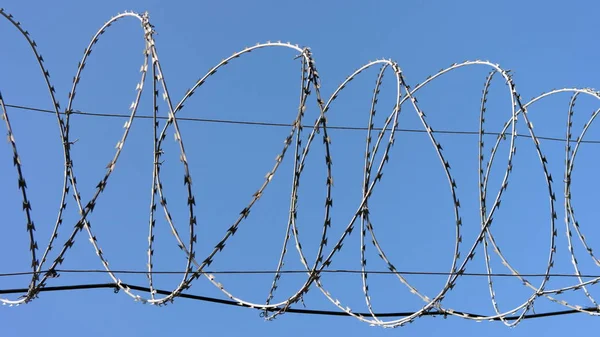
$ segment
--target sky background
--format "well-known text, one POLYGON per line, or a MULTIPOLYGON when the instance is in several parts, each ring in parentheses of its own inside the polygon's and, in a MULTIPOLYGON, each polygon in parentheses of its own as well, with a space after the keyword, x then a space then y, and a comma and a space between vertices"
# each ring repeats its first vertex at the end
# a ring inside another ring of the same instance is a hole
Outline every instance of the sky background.
MULTIPOLYGON (((373 59, 390 58, 397 61, 411 87, 454 62, 484 58, 512 70, 517 88, 524 101, 557 87, 599 87, 594 35, 599 4, 594 1, 259 1, 7 1, 1 5, 18 19, 37 42, 63 108, 78 64, 91 37, 110 17, 125 10, 148 11, 155 27, 157 48, 169 90, 176 103, 197 80, 222 59, 255 43, 280 40, 311 47, 321 79, 323 97, 328 97, 347 75, 373 59)), ((496 322, 476 322, 457 318, 425 317, 397 331, 371 327, 352 318, 286 314, 266 323, 255 310, 182 299, 162 309, 137 303, 124 294, 105 289, 42 294, 29 305, 0 309, 0 331, 7 336, 26 336, 44 333, 78 336, 132 336, 174 334, 267 335, 451 334, 500 336, 557 335, 584 333, 598 326, 598 318, 575 315, 524 321, 514 330, 496 322)), ((455 242, 454 216, 449 186, 431 142, 423 133, 400 132, 382 179, 369 203, 376 234, 390 260, 402 271, 449 271, 455 242)), ((197 202, 198 240, 196 255, 201 260, 230 227, 271 168, 290 128, 180 121, 197 202)), ((177 116, 184 117, 292 123, 298 107, 300 63, 290 49, 277 48, 257 51, 236 60, 206 81, 177 116)), ((113 269, 145 270, 152 171, 152 125, 150 120, 136 120, 116 169, 89 220, 113 269)), ((522 273, 544 273, 550 248, 550 216, 547 187, 532 140, 520 137, 508 188, 491 229, 506 258, 522 273)), ((130 17, 115 24, 101 38, 85 68, 73 108, 85 112, 126 114, 134 96, 144 49, 143 32, 138 21, 130 17)), ((60 201, 63 161, 56 118, 52 114, 8 108, 28 185, 39 248, 46 247, 60 201)), ((293 165, 291 151, 261 200, 209 269, 214 270, 274 270, 277 264, 286 227, 293 165)), ((477 131, 481 91, 489 68, 479 66, 457 70, 438 79, 416 95, 434 130, 477 131)), ((0 21, 0 89, 6 103, 46 109, 53 108, 32 51, 17 30, 4 19, 0 21)), ((73 157, 82 200, 90 199, 122 133, 123 118, 72 116, 73 157)), ((334 185, 330 242, 337 240, 360 203, 365 131, 331 130, 334 185)), ((0 209, 4 217, 0 229, 0 274, 30 270, 29 244, 10 144, 0 144, 0 209)), ((463 255, 479 233, 477 157, 477 135, 438 135, 458 186, 463 224, 463 255)), ((308 260, 314 261, 324 217, 325 181, 324 149, 318 138, 310 151, 300 186, 299 219, 300 238, 308 260)), ((600 232, 592 226, 597 217, 594 149, 599 145, 583 144, 576 160, 572 191, 577 218, 591 248, 600 246, 600 232)), ((367 127, 369 107, 378 69, 374 67, 359 76, 339 96, 328 113, 329 125, 367 127)), ((573 273, 565 232, 563 199, 564 142, 541 141, 554 181, 558 233, 554 273, 573 273)), ((188 219, 179 152, 171 130, 165 143, 163 182, 175 223, 185 241, 188 219)), ((390 274, 369 276, 374 309, 379 312, 418 310, 423 304, 390 274)), ((443 302, 444 307, 485 314, 493 314, 486 277, 463 277, 443 302)), ((529 115, 539 136, 564 137, 570 96, 563 93, 532 106, 529 115)), ((157 212, 155 270, 184 270, 185 261, 161 213, 157 212)), ((250 301, 265 302, 272 279, 272 275, 219 275, 218 279, 232 294, 250 301)), ((338 300, 357 311, 366 311, 359 274, 325 274, 322 283, 338 300)), ((498 131, 510 117, 510 94, 499 76, 492 83, 486 120, 487 131, 498 131)), ((85 233, 79 234, 61 269, 103 269, 85 233)), ((509 310, 525 301, 532 293, 515 278, 494 279, 500 309, 509 310)), ((360 240, 356 229, 333 261, 331 269, 360 269, 360 240)), ((382 86, 376 125, 381 126, 394 107, 395 82, 389 70, 382 86)), ((66 274, 49 281, 48 286, 112 282, 106 273, 66 274)), ((446 277, 408 275, 407 279, 426 295, 435 296, 444 285, 446 277)), ((496 196, 506 165, 508 142, 502 143, 491 172, 489 194, 496 196)), ((577 136, 599 102, 583 96, 577 103, 572 125, 577 136)), ((275 299, 283 300, 302 285, 304 275, 284 275, 275 299)), ((61 246, 77 219, 76 207, 71 195, 56 247, 61 246)), ((337 310, 315 287, 304 297, 308 309, 337 310)), ((423 130, 414 109, 405 104, 400 117, 400 128, 423 130)), ((224 298, 222 293, 203 278, 193 283, 189 293, 224 298)), ((578 240, 574 243, 582 273, 600 274, 578 240)), ((27 287, 29 277, 0 277, 0 289, 27 287)), ((155 286, 161 289, 174 289, 181 276, 156 275, 155 286)), ((148 79, 138 114, 151 115, 151 83, 148 79)), ((386 270, 371 244, 367 248, 368 270, 386 270)), ((535 304, 536 313, 566 309, 541 297, 535 304)), ((294 245, 289 246, 285 269, 302 269, 294 245)), ((581 292, 571 292, 559 298, 584 306, 592 305, 581 292)), ((481 246, 467 272, 486 272, 481 246)), ((123 282, 147 287, 145 275, 122 275, 123 282)), ((311 95, 305 121, 312 124, 319 112, 311 95)), ((548 289, 572 285, 575 279, 551 278, 548 289)), ((507 272, 496 255, 491 255, 493 272, 507 272)), ((593 124, 585 139, 600 139, 599 131, 593 124)), ((486 138, 486 155, 496 138, 486 138)), ((590 288, 591 295, 600 296, 597 286, 590 288)), ((166 105, 161 102, 160 115, 166 116, 166 105)), ((528 132, 520 119, 519 133, 528 132)))

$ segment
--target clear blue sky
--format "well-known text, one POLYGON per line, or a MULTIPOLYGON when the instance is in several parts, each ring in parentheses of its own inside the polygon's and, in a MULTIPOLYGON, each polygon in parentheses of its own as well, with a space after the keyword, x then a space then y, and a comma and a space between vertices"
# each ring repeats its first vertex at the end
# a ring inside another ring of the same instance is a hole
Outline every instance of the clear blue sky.
MULTIPOLYGON (((411 87, 452 63, 484 58, 511 70, 523 100, 560 87, 598 87, 595 36, 599 4, 593 1, 372 1, 220 1, 8 1, 1 4, 29 30, 43 56, 63 107, 77 66, 91 37, 111 16, 123 11, 149 12, 165 77, 174 102, 218 61, 255 43, 280 40, 311 47, 321 77, 323 97, 328 97, 344 78, 371 59, 390 58, 397 61, 411 87)), ((266 323, 255 310, 181 299, 163 309, 137 303, 123 293, 115 294, 107 289, 42 294, 29 305, 0 309, 0 332, 7 336, 25 336, 43 333, 81 336, 184 334, 257 335, 393 334, 554 335, 585 333, 597 326, 599 318, 575 315, 524 321, 514 330, 499 323, 425 317, 396 331, 373 328, 352 318, 286 314, 266 323)), ((423 134, 399 133, 382 181, 370 202, 373 223, 381 244, 399 271, 449 271, 454 247, 454 215, 447 180, 429 139, 423 134)), ((180 122, 194 184, 198 225, 197 257, 203 259, 262 183, 284 141, 289 128, 189 122, 180 122)), ((300 64, 291 50, 271 49, 254 52, 223 68, 196 92, 177 116, 285 123, 293 122, 298 104, 300 64)), ((145 270, 152 171, 152 126, 150 120, 136 120, 115 172, 90 219, 101 247, 113 269, 145 270)), ((491 229, 506 258, 522 273, 544 273, 550 246, 550 217, 547 187, 532 141, 519 138, 511 181, 491 229)), ((144 39, 138 20, 125 19, 104 33, 86 65, 73 109, 99 113, 128 113, 143 60, 144 39)), ((54 115, 8 108, 31 197, 39 249, 45 249, 59 207, 63 164, 58 129, 54 115)), ((271 270, 276 267, 287 222, 292 165, 290 152, 272 185, 209 269, 214 270, 271 270)), ((481 90, 489 69, 479 66, 454 71, 416 95, 434 130, 477 131, 481 90)), ((35 60, 23 37, 5 20, 0 20, 0 89, 7 104, 52 108, 35 60)), ((74 116, 72 122, 73 155, 82 200, 89 200, 122 133, 123 119, 74 116)), ((339 237, 360 202, 365 131, 331 131, 334 180, 331 243, 339 237)), ((0 273, 29 271, 29 245, 10 145, 0 145, 0 204, 3 220, 0 230, 0 273)), ((463 255, 479 232, 477 165, 477 135, 438 135, 458 185, 463 223, 463 255)), ((325 177, 324 153, 320 138, 312 148, 301 183, 298 225, 309 262, 315 257, 324 215, 325 177)), ((572 191, 577 218, 591 248, 600 246, 600 232, 593 227, 597 215, 593 144, 583 145, 575 166, 572 191)), ((367 126, 369 105, 378 70, 372 68, 354 80, 330 108, 329 125, 367 126)), ((564 142, 541 141, 557 196, 555 273, 573 273, 565 233, 563 197, 564 142)), ((186 197, 177 145, 169 132, 165 145, 163 172, 165 191, 177 227, 185 239, 187 218, 186 197)), ((391 275, 369 277, 375 311, 416 311, 423 304, 391 275)), ((493 314, 486 277, 463 277, 443 302, 444 307, 486 314, 493 314)), ((529 114, 539 136, 564 137, 570 95, 562 94, 532 106, 529 114)), ((183 270, 186 258, 176 244, 161 212, 157 213, 155 270, 183 270)), ((366 312, 360 275, 328 274, 322 277, 325 287, 347 307, 366 312)), ((218 278, 231 293, 250 301, 265 302, 272 280, 271 275, 223 275, 218 278)), ((510 96, 499 76, 492 84, 485 130, 497 132, 510 116, 510 96)), ((61 267, 65 269, 103 269, 85 233, 80 233, 61 267)), ((532 293, 514 278, 494 279, 500 310, 509 310, 525 301, 532 293)), ((357 228, 332 263, 331 269, 360 269, 360 242, 357 228)), ((394 105, 395 85, 388 71, 383 84, 376 124, 380 126, 394 105)), ((426 295, 434 297, 445 283, 445 277, 408 275, 407 279, 426 295)), ((107 274, 63 274, 48 285, 112 282, 107 274)), ((577 135, 599 103, 583 96, 576 105, 573 134, 577 135)), ((493 167, 489 193, 495 195, 505 169, 508 146, 505 142, 493 167)), ((283 300, 303 283, 304 275, 284 275, 275 299, 283 300)), ((56 247, 61 247, 78 216, 71 195, 56 247)), ((315 287, 304 299, 308 309, 337 310, 315 287)), ((598 274, 597 268, 576 238, 575 245, 582 273, 598 274)), ((193 283, 190 293, 224 298, 221 292, 203 278, 193 283)), ((399 119, 401 128, 423 129, 414 110, 406 104, 399 119)), ((27 287, 29 277, 0 277, 0 289, 27 287)), ((155 276, 155 287, 170 290, 178 284, 180 276, 155 276)), ((147 80, 139 114, 151 114, 151 82, 147 80)), ((557 298, 585 307, 592 304, 580 291, 557 298)), ((294 245, 289 245, 285 269, 302 269, 294 245)), ((372 246, 366 247, 370 270, 386 270, 372 246)), ((481 246, 467 272, 486 272, 481 246)), ((536 312, 567 309, 541 298, 535 303, 536 312)), ((147 287, 145 275, 122 275, 122 281, 147 287)), ((312 123, 319 114, 313 97, 309 99, 306 121, 312 123)), ((552 278, 547 287, 553 289, 574 284, 574 279, 552 278)), ((492 255, 493 272, 508 272, 496 255, 492 255)), ((599 131, 592 125, 586 137, 600 140, 599 131)), ((486 139, 486 154, 491 148, 494 137, 486 139)), ((600 296, 598 288, 590 287, 591 295, 600 296)), ((166 116, 166 106, 161 102, 160 113, 166 116)), ((528 132, 520 120, 519 133, 528 132)))

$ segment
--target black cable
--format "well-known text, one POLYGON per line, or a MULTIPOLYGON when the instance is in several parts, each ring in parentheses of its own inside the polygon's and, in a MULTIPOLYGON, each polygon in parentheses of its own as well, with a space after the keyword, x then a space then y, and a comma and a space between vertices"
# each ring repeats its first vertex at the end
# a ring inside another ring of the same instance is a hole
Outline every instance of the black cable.
MULTIPOLYGON (((508 273, 469 273, 465 272, 460 274, 461 276, 482 277, 486 277, 490 276, 495 277, 558 277, 575 278, 579 277, 584 278, 600 278, 600 275, 586 274, 574 274, 556 273, 544 274, 540 273, 520 274, 517 275, 508 273)), ((271 270, 225 270, 221 271, 204 271, 205 274, 225 274, 236 275, 243 274, 245 275, 274 274, 278 273, 283 274, 305 274, 309 272, 305 270, 283 270, 279 271, 271 270)), ((366 270, 365 273, 377 275, 394 275, 398 274, 403 275, 438 276, 450 276, 455 275, 458 273, 444 272, 422 271, 398 271, 394 272, 386 270, 366 270)), ((52 271, 48 270, 39 271, 38 274, 45 274, 49 272, 66 274, 73 273, 87 274, 96 273, 109 273, 104 269, 56 269, 52 271)), ((362 274, 362 270, 336 269, 331 270, 323 270, 319 273, 328 274, 326 273, 335 274, 362 274)), ((33 270, 32 271, 18 272, 0 273, 0 277, 4 277, 25 276, 34 274, 33 270)), ((115 274, 141 274, 146 275, 150 272, 139 270, 110 270, 115 274)), ((156 275, 175 274, 177 275, 186 273, 183 271, 152 271, 151 274, 156 275)))
MULTIPOLYGON (((99 289, 106 288, 113 289, 115 293, 119 293, 119 288, 117 284, 113 283, 106 283, 102 284, 86 284, 46 287, 39 289, 40 292, 68 291, 73 290, 80 290, 99 289)), ((580 313, 583 311, 594 313, 600 312, 600 309, 593 307, 581 308, 581 311, 575 310, 571 310, 555 311, 536 314, 527 314, 522 319, 530 319, 557 316, 580 313)), ((206 302, 215 303, 239 307, 252 307, 233 301, 197 295, 182 293, 178 297, 206 302)), ((287 308, 284 312, 291 313, 330 316, 350 316, 346 313, 337 311, 287 308)), ((406 317, 412 315, 414 312, 388 312, 384 313, 374 313, 379 317, 406 317)), ((29 289, 24 288, 20 289, 12 289, 0 290, 0 294, 26 293, 29 289)), ((121 283, 121 285, 137 291, 150 292, 150 288, 121 283)), ((442 316, 447 317, 447 314, 439 311, 428 311, 423 313, 423 316, 442 316)), ((476 318, 484 316, 471 313, 458 311, 453 312, 457 314, 472 318, 476 318)), ((155 293, 163 295, 169 295, 170 291, 155 289, 155 293)), ((517 320, 519 315, 503 317, 506 320, 517 320)), ((372 313, 358 312, 356 315, 368 317, 372 313)), ((279 308, 266 309, 271 312, 278 311, 279 308)), ((501 318, 492 318, 487 320, 499 321, 501 318)))
MULTIPOLYGON (((176 117, 181 121, 199 122, 244 125, 275 127, 291 127, 293 124, 269 122, 245 121, 236 120, 216 119, 185 117, 176 117)), ((70 114, 98 117, 123 118, 130 118, 130 115, 124 114, 98 113, 84 112, 75 110, 70 114)), ((5 106, 17 109, 55 114, 56 112, 53 110, 37 108, 20 105, 5 104, 5 106)), ((442 130, 434 130, 433 132, 439 134, 464 135, 478 135, 479 131, 464 131, 442 130)), ((369 129, 365 127, 336 126, 327 126, 328 129, 337 130, 364 131, 369 129)), ((553 137, 537 136, 538 140, 559 141, 565 142, 566 139, 558 137, 553 137)), ((412 129, 397 128, 396 131, 400 132, 421 133, 426 133, 426 130, 412 129)), ((581 140, 579 143, 600 144, 600 140, 581 140)), ((140 119, 151 119, 155 117, 147 115, 137 115, 133 118, 140 119)), ((502 134, 496 132, 485 132, 486 135, 491 135, 498 136, 502 134)), ((526 134, 518 134, 517 137, 524 138, 531 138, 531 136, 526 134)), ((167 120, 169 117, 157 116, 157 120, 167 120)), ((372 130, 381 131, 383 128, 372 127, 372 130)), ((314 125, 302 125, 306 128, 312 128, 314 125)), ((578 140, 572 140, 573 144, 578 140)), ((59 114, 65 114, 63 111, 59 114)))

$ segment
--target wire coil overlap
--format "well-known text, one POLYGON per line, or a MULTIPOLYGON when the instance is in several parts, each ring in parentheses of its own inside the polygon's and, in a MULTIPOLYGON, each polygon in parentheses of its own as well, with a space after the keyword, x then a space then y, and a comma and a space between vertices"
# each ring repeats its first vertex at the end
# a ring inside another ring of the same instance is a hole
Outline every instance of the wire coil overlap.
POLYGON ((191 87, 177 104, 169 93, 154 39, 155 31, 147 13, 126 12, 117 15, 104 24, 92 38, 78 66, 64 111, 60 106, 42 57, 34 40, 11 15, 0 9, 0 14, 14 26, 28 42, 36 58, 50 94, 63 146, 64 174, 61 204, 50 240, 42 252, 37 243, 33 218, 15 135, 12 130, 5 102, 0 93, 0 103, 16 170, 30 244, 32 277, 26 294, 15 300, 0 298, 2 304, 13 305, 25 304, 35 299, 60 267, 79 232, 85 231, 106 272, 122 291, 137 301, 157 305, 165 305, 181 295, 198 277, 205 277, 229 298, 244 306, 264 310, 264 318, 273 319, 301 300, 310 289, 316 288, 343 312, 369 324, 385 327, 401 326, 433 310, 473 320, 499 319, 509 326, 517 325, 530 310, 537 299, 543 297, 572 309, 594 315, 600 314, 553 297, 568 290, 582 290, 595 307, 600 307, 588 290, 599 278, 584 281, 577 263, 572 234, 578 238, 595 263, 600 263, 585 239, 574 213, 570 193, 573 164, 586 132, 600 111, 596 111, 584 126, 581 136, 573 138, 571 126, 575 101, 580 94, 600 99, 600 93, 590 89, 565 88, 549 91, 525 103, 518 94, 510 72, 489 61, 477 60, 458 63, 440 71, 413 88, 408 85, 398 64, 391 60, 377 60, 360 67, 344 80, 329 98, 322 97, 319 74, 311 50, 283 42, 266 42, 236 52, 213 67, 191 87), (189 98, 220 68, 254 50, 264 48, 285 48, 295 52, 302 65, 301 90, 297 115, 271 170, 266 175, 263 183, 252 196, 250 201, 209 254, 202 259, 196 258, 196 225, 195 200, 187 157, 177 115, 189 98), (381 178, 394 143, 400 111, 405 105, 416 112, 435 150, 444 170, 452 196, 456 236, 451 271, 442 289, 433 298, 423 294, 398 271, 379 243, 369 212, 369 200, 381 178), (81 200, 73 161, 71 157, 70 118, 79 82, 88 58, 103 33, 115 22, 127 18, 139 19, 145 42, 145 55, 129 116, 113 157, 90 200, 81 200), (143 298, 122 281, 110 267, 88 221, 89 216, 110 180, 129 134, 147 81, 151 77, 153 95, 154 155, 153 178, 150 209, 148 257, 149 298, 143 298), (415 95, 420 89, 446 73, 473 65, 486 66, 491 70, 484 84, 479 120, 479 193, 481 230, 461 261, 462 223, 456 182, 442 147, 419 105, 415 95), (283 247, 266 303, 249 302, 230 293, 217 279, 215 274, 205 272, 257 203, 277 172, 283 158, 293 151, 294 169, 287 229, 283 247), (517 123, 523 121, 534 144, 546 181, 551 218, 551 240, 545 276, 539 284, 533 284, 516 270, 501 252, 491 230, 492 219, 508 186, 516 149, 517 123), (353 216, 337 240, 330 233, 333 183, 331 141, 326 115, 332 103, 349 82, 362 72, 373 67, 380 68, 371 102, 370 117, 366 140, 363 176, 362 199, 353 216), (566 132, 564 190, 568 248, 578 280, 576 284, 558 289, 547 289, 556 250, 556 208, 555 183, 547 166, 547 160, 527 114, 528 108, 533 104, 552 95, 566 92, 571 94, 566 132), (490 316, 468 315, 442 306, 443 299, 451 291, 479 249, 483 251, 488 274, 492 274, 490 263, 491 249, 508 268, 533 293, 526 301, 511 310, 503 312, 498 308, 492 277, 488 276, 488 285, 495 314, 490 316), (319 133, 322 138, 327 176, 325 204, 321 238, 315 261, 309 261, 303 252, 296 223, 298 191, 308 152, 319 133), (380 257, 408 290, 423 301, 422 308, 401 319, 385 320, 378 316, 371 303, 365 253, 368 235, 380 257), (320 276, 343 246, 345 238, 355 229, 360 233, 362 290, 370 315, 356 314, 331 295, 321 282, 320 276), (178 286, 166 295, 158 296, 153 280, 153 268, 155 216, 158 208, 162 209, 179 247, 186 256, 186 267, 178 286), (184 172, 183 180, 186 187, 189 225, 186 240, 175 227, 161 183, 161 159, 164 139, 171 127, 177 141, 184 172), (510 94, 512 106, 511 117, 504 125, 486 162, 483 143, 486 103, 491 81, 496 76, 502 77, 510 94), (283 301, 273 302, 289 243, 294 244, 308 275, 303 285, 283 301), (391 72, 396 85, 395 106, 378 133, 373 124, 381 83, 386 72, 391 72), (62 224, 68 194, 73 194, 80 216, 54 260, 47 260, 62 224), (509 141, 508 161, 499 189, 490 204, 488 185, 491 168, 500 144, 505 138, 509 141), (309 98, 314 97, 320 110, 319 116, 308 131, 304 131, 304 115, 309 98), (161 129, 157 120, 159 93, 168 106, 168 118, 161 129), (308 132, 307 141, 303 143, 300 136, 304 132, 308 132), (330 252, 326 250, 328 241, 333 244, 330 252), (518 319, 504 319, 516 315, 518 319))

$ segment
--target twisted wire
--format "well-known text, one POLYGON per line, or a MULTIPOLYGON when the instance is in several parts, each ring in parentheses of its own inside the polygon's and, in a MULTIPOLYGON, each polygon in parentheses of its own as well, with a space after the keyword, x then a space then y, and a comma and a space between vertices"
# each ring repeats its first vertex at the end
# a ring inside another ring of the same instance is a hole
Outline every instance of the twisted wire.
POLYGON ((13 17, 1 8, 0 13, 27 41, 37 61, 49 92, 63 147, 64 170, 61 200, 57 216, 49 241, 41 255, 37 244, 31 204, 18 150, 16 136, 11 126, 6 104, 0 91, 0 105, 13 155, 26 223, 31 257, 31 280, 25 294, 17 299, 0 298, 3 304, 12 306, 31 302, 45 289, 49 279, 57 277, 62 264, 80 232, 85 232, 105 271, 117 287, 134 300, 159 306, 169 304, 191 287, 195 280, 203 276, 234 303, 263 311, 263 317, 269 320, 291 310, 291 306, 301 301, 310 290, 316 288, 343 313, 368 324, 384 327, 398 327, 433 314, 450 315, 472 320, 498 320, 509 326, 515 326, 528 317, 537 299, 542 297, 581 313, 600 315, 599 311, 564 301, 554 297, 568 290, 581 290, 596 310, 600 308, 588 288, 600 281, 600 277, 583 275, 577 260, 572 236, 574 232, 592 260, 600 266, 600 261, 594 254, 575 215, 571 197, 572 173, 576 156, 587 132, 600 111, 596 110, 584 125, 581 134, 573 140, 572 129, 575 103, 580 94, 600 99, 600 93, 591 89, 567 88, 551 90, 525 102, 521 99, 510 72, 491 62, 482 60, 465 61, 440 70, 413 88, 409 86, 399 65, 393 60, 383 59, 370 62, 357 69, 338 86, 330 97, 324 98, 321 93, 321 79, 311 50, 286 42, 267 42, 243 49, 222 60, 199 79, 178 102, 170 95, 154 38, 155 30, 146 13, 123 12, 110 19, 94 34, 77 67, 65 110, 61 110, 50 77, 36 43, 13 17), (292 50, 301 63, 300 92, 298 112, 271 169, 266 174, 263 182, 212 250, 202 260, 196 257, 197 233, 196 202, 184 139, 179 124, 183 119, 177 116, 189 98, 220 69, 256 49, 282 48, 292 50), (403 107, 414 110, 442 165, 452 199, 455 235, 451 267, 444 284, 436 295, 429 296, 418 290, 392 262, 377 238, 374 224, 370 216, 369 202, 382 177, 399 129, 399 117, 403 107), (145 44, 140 74, 128 115, 114 153, 88 202, 82 200, 71 152, 70 131, 72 114, 80 113, 74 108, 76 94, 84 69, 93 49, 110 26, 128 17, 140 21, 145 44), (119 271, 111 268, 88 219, 110 180, 132 128, 148 76, 152 78, 152 115, 153 129, 153 165, 148 228, 147 270, 149 298, 136 294, 133 287, 118 277, 119 271), (461 260, 463 238, 461 206, 457 191, 458 186, 441 143, 417 100, 416 94, 434 80, 452 71, 470 66, 484 66, 491 70, 485 80, 480 106, 478 138, 479 143, 478 174, 480 231, 461 260), (216 279, 219 273, 207 270, 262 197, 288 152, 293 152, 292 186, 284 240, 268 294, 264 303, 251 302, 235 295, 216 279), (503 195, 507 191, 516 152, 517 129, 519 118, 527 128, 541 166, 547 188, 550 225, 548 260, 540 283, 535 285, 527 279, 528 275, 519 272, 502 252, 492 232, 493 217, 500 207, 503 195), (360 74, 373 67, 380 67, 370 104, 368 125, 366 133, 361 201, 330 251, 326 250, 331 238, 333 195, 333 163, 327 114, 338 96, 360 74), (554 183, 540 141, 528 116, 528 107, 541 100, 560 93, 570 93, 565 144, 564 205, 568 249, 578 283, 561 288, 547 289, 555 259, 557 231, 556 197, 554 183), (306 161, 317 134, 322 136, 326 174, 324 213, 320 241, 314 261, 309 261, 303 249, 297 220, 300 184, 306 161), (334 295, 321 278, 356 226, 360 236, 360 271, 363 295, 368 312, 358 312, 345 305, 334 295), (368 240, 380 258, 400 283, 423 302, 421 309, 398 317, 378 314, 371 300, 368 278, 369 272, 366 256, 368 240), (487 283, 494 314, 489 315, 467 313, 441 305, 444 299, 453 289, 461 276, 469 275, 466 270, 479 247, 484 254, 487 283), (153 266, 157 203, 164 214, 169 228, 186 260, 179 284, 170 291, 157 290, 153 277, 156 272, 153 266), (188 238, 184 239, 175 224, 163 187, 162 162, 164 140, 169 130, 173 131, 182 165, 187 204, 188 238), (488 95, 493 76, 502 76, 511 102, 511 111, 486 159, 484 146, 485 122, 488 95), (492 250, 504 266, 532 292, 528 299, 511 309, 502 311, 496 294, 493 278, 499 276, 491 267, 492 250), (290 244, 294 245, 306 275, 303 284, 284 299, 273 304, 290 244), (396 85, 395 104, 380 128, 374 125, 381 85, 387 71, 391 71, 396 85), (62 225, 67 196, 72 193, 80 215, 55 258, 44 268, 62 225), (495 193, 488 189, 492 167, 500 146, 508 137, 509 145, 507 163, 499 188, 495 193), (303 123, 310 96, 314 97, 320 113, 313 123, 303 123), (159 115, 159 93, 167 104, 166 117, 159 115), (309 128, 305 144, 302 133, 309 128), (159 120, 166 120, 159 130, 159 120))

